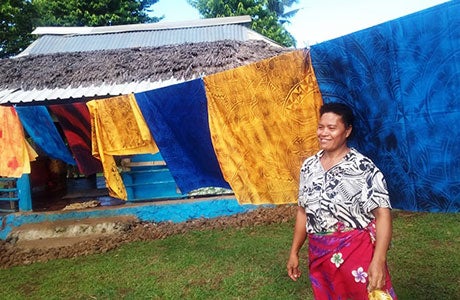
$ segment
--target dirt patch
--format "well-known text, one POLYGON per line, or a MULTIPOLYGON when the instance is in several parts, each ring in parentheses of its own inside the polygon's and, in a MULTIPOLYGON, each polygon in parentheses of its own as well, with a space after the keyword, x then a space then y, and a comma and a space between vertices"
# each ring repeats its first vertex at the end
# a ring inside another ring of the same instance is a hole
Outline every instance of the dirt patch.
POLYGON ((59 258, 69 258, 99 253, 104 253, 112 250, 126 243, 137 241, 145 241, 158 239, 162 239, 175 234, 182 234, 192 230, 224 229, 234 227, 245 227, 258 225, 289 222, 295 218, 296 205, 280 205, 273 207, 261 207, 253 211, 235 215, 210 219, 200 219, 179 223, 164 222, 162 223, 140 222, 127 222, 122 224, 122 230, 114 234, 99 236, 89 236, 82 240, 74 240, 74 243, 62 246, 58 242, 53 248, 48 245, 42 247, 40 242, 22 246, 12 242, 0 241, 0 268, 6 268, 19 265, 26 265, 37 262, 43 262, 59 258))

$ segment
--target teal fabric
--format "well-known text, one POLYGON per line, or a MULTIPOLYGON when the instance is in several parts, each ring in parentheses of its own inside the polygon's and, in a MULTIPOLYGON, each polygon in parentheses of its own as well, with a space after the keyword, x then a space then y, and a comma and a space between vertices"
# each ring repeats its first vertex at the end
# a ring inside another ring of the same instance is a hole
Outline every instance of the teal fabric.
POLYGON ((352 145, 372 159, 386 176, 393 206, 404 210, 436 212, 460 212, 460 5, 460 1, 451 1, 440 5, 348 35, 312 46, 311 51, 312 61, 324 102, 342 102, 350 105, 357 116, 352 145))
POLYGON ((49 113, 45 106, 17 106, 15 108, 19 116, 21 123, 31 138, 40 149, 50 157, 52 158, 61 160, 68 164, 76 165, 75 161, 53 122, 49 113))

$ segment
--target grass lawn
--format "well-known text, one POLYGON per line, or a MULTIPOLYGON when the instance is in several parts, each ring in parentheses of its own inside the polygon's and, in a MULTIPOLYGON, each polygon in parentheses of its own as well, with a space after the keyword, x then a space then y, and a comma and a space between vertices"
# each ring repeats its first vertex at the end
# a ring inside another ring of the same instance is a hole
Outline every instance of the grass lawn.
MULTIPOLYGON (((68 259, 63 259, 0 270, 0 299, 312 299, 306 266, 306 246, 302 250, 303 275, 300 281, 292 282, 286 275, 285 267, 292 236, 293 222, 282 224, 260 225, 251 227, 194 231, 160 240, 130 243, 108 253, 68 259)), ((394 244, 389 253, 389 264, 396 292, 401 300, 414 300, 433 299, 448 300, 460 299, 460 214, 394 212, 394 244)))

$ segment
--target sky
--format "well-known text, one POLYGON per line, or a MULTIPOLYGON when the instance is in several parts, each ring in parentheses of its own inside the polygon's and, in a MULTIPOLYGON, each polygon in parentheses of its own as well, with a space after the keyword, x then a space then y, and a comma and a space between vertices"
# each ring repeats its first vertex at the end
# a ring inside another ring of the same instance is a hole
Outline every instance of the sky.
MULTIPOLYGON (((394 19, 440 4, 449 0, 299 0, 299 3, 291 8, 299 8, 298 12, 294 18, 290 19, 291 24, 286 26, 286 30, 292 34, 297 41, 297 48, 306 47, 324 41, 338 37, 394 19)), ((161 22, 169 22, 195 20, 200 18, 198 11, 189 5, 186 0, 161 0, 152 6, 154 16, 166 16, 161 22)))

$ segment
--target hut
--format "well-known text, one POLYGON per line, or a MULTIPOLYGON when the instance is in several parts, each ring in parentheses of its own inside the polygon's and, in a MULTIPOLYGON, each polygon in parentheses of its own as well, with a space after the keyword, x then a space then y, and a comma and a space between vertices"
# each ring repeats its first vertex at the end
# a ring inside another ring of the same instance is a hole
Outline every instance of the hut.
MULTIPOLYGON (((290 50, 249 29, 251 18, 247 16, 239 16, 181 22, 172 22, 99 27, 39 27, 32 33, 38 35, 38 39, 16 57, 0 60, 0 105, 21 108, 43 106, 48 108, 55 105, 82 103, 92 100, 136 93, 173 85, 275 56, 290 50)), ((6 211, 48 210, 57 209, 89 196, 107 196, 103 177, 97 175, 97 167, 83 174, 80 170, 59 159, 50 158, 44 153, 39 153, 38 159, 33 163, 30 178, 25 174, 15 183, 11 183, 12 178, 1 178, 10 184, 4 190, 10 196, 1 198, 10 204, 6 211)), ((129 194, 131 200, 142 200, 158 198, 185 197, 182 193, 174 188, 174 183, 171 187, 162 186, 156 194, 129 194)), ((124 168, 140 167, 127 158, 124 168)), ((156 181, 167 181, 171 183, 172 177, 168 173, 156 181)), ((59 123, 58 118, 52 114, 53 122, 59 123)), ((146 167, 141 156, 141 169, 146 167)), ((65 137, 61 129, 60 134, 65 137)), ((162 169, 168 171, 164 165, 162 169)))

